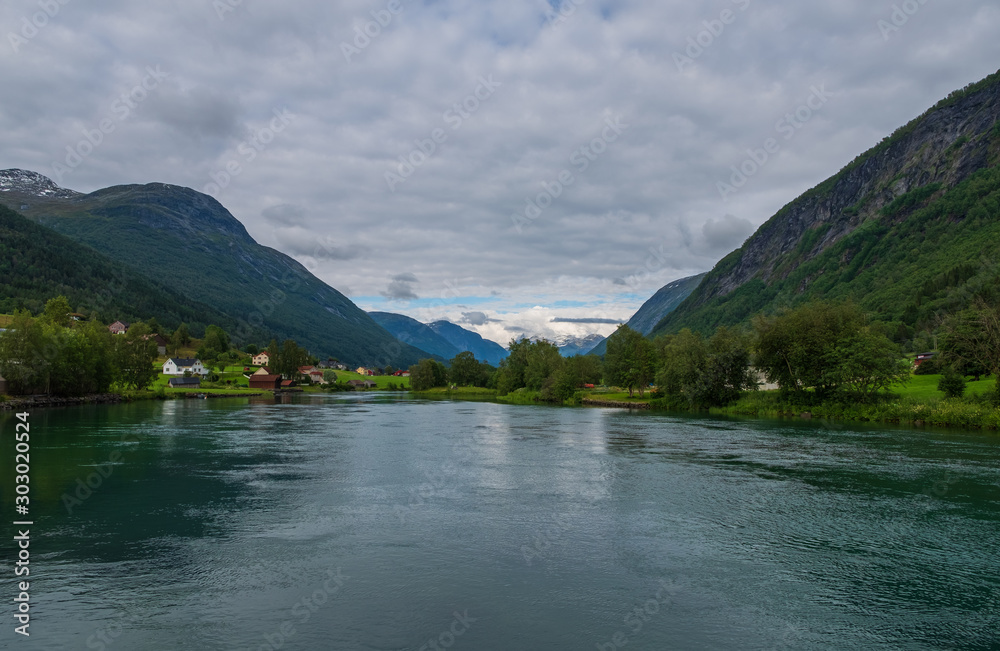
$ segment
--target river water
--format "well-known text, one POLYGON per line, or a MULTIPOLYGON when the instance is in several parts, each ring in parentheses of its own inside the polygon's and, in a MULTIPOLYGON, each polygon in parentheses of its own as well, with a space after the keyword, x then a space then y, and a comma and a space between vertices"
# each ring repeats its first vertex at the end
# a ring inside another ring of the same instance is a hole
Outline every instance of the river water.
MULTIPOLYGON (((658 649, 999 649, 1000 638, 1000 436, 985 434, 822 423, 694 418, 610 410, 513 406, 482 402, 423 401, 391 394, 301 397, 289 404, 240 400, 192 400, 33 411, 31 415, 31 637, 14 634, 13 542, 6 543, 3 648, 144 650, 149 649, 577 650, 658 649)), ((7 523, 16 521, 13 470, 15 419, 0 415, 2 506, 7 523)))

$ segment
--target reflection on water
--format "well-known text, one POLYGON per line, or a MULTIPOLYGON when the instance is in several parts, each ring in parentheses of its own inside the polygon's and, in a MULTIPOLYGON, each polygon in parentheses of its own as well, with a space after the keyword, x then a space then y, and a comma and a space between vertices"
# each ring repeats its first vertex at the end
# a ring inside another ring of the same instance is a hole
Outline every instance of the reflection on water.
MULTIPOLYGON (((801 649, 996 648, 1000 587, 997 572, 1000 490, 995 436, 887 428, 829 427, 820 422, 724 421, 591 409, 546 409, 479 402, 419 401, 404 395, 344 395, 241 400, 191 400, 39 411, 32 415, 32 641, 39 648, 93 648, 104 638, 108 649, 419 649, 422 645, 474 649, 801 649)), ((0 415, 0 439, 12 459, 12 420, 0 415)), ((2 492, 4 513, 14 513, 13 492, 2 492)), ((2 467, 0 483, 13 486, 12 468, 2 467)))

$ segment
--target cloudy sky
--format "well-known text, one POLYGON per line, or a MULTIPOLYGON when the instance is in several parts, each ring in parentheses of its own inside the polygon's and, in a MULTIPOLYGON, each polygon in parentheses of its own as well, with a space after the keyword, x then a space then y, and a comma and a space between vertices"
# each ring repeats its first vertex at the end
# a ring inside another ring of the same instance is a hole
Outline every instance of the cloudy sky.
POLYGON ((0 48, 2 168, 20 167, 46 174, 65 187, 86 192, 115 184, 161 182, 191 187, 215 195, 261 243, 292 255, 364 308, 401 312, 425 321, 448 317, 503 343, 517 332, 538 335, 608 333, 660 287, 675 279, 708 270, 784 204, 819 182, 945 95, 1000 68, 1000 5, 979 0, 822 0, 550 0, 291 0, 169 0, 153 3, 69 0, 9 0, 0 6, 4 35, 0 48))

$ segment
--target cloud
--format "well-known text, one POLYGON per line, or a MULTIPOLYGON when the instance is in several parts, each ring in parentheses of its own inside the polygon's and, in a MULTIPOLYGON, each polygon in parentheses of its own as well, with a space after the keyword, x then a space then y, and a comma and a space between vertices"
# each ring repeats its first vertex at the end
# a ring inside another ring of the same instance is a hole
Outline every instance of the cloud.
POLYGON ((617 319, 597 318, 574 318, 556 317, 551 319, 550 323, 565 323, 595 325, 618 325, 623 322, 617 319))
POLYGON ((265 220, 273 224, 291 226, 304 226, 306 211, 300 206, 286 203, 276 205, 262 210, 261 213, 265 220))
POLYGON ((386 289, 380 292, 382 296, 390 300, 410 301, 419 299, 419 296, 412 290, 412 284, 419 282, 413 273, 404 273, 393 276, 391 281, 386 289))
POLYGON ((500 323, 502 320, 490 318, 486 313, 477 311, 471 312, 463 312, 460 323, 480 326, 489 323, 500 323))
POLYGON ((704 224, 702 229, 706 242, 711 250, 729 252, 739 247, 754 232, 754 226, 749 220, 738 218, 729 213, 719 219, 710 219, 704 224))
MULTIPOLYGON (((777 210, 951 92, 996 71, 1000 57, 1000 8, 994 3, 924 3, 899 30, 884 38, 877 21, 891 21, 891 6, 862 1, 730 3, 735 19, 682 71, 674 61, 720 12, 712 3, 662 0, 578 4, 564 22, 547 24, 547 2, 410 2, 349 62, 341 49, 371 17, 372 6, 356 0, 335 3, 300 0, 292 11, 280 3, 234 3, 221 17, 209 2, 139 3, 110 0, 100 3, 69 2, 16 53, 10 46, 0 62, 5 101, 0 116, 4 164, 56 176, 53 167, 106 119, 115 126, 82 162, 63 175, 61 186, 88 192, 113 185, 160 182, 200 189, 219 184, 216 197, 260 243, 295 256, 324 281, 357 297, 415 300, 417 283, 394 279, 412 271, 423 294, 440 301, 434 309, 457 319, 473 308, 540 336, 587 329, 586 324, 550 323, 551 317, 625 316, 669 281, 707 271, 777 210), (771 137, 781 146, 738 190, 722 199, 717 186, 771 137), (774 126, 823 85, 833 96, 788 140, 774 126), (121 103, 157 64, 170 75, 126 113, 121 103), (588 302, 586 309, 531 311, 565 299, 588 302), (392 192, 385 174, 407 174, 392 192), (498 85, 488 97, 480 85, 491 76, 498 85), (469 296, 494 297, 489 305, 467 301, 469 296), (513 219, 533 206, 519 231, 513 219)), ((4 3, 0 9, 5 24, 18 26, 30 3, 4 3)), ((478 327, 501 337, 501 323, 478 327)))

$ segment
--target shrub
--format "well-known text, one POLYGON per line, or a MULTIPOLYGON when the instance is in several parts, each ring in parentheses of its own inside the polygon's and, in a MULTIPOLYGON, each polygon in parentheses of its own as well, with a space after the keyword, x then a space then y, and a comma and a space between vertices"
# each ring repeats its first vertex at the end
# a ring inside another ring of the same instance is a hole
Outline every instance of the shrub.
POLYGON ((966 388, 966 382, 964 377, 958 373, 952 368, 948 368, 938 384, 938 390, 943 392, 948 398, 959 398, 964 395, 966 388))

